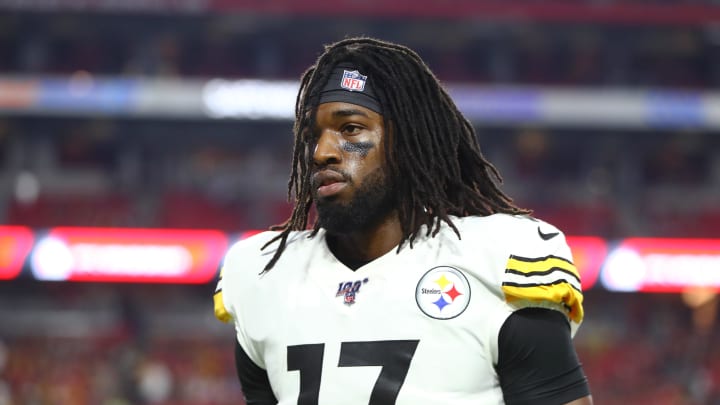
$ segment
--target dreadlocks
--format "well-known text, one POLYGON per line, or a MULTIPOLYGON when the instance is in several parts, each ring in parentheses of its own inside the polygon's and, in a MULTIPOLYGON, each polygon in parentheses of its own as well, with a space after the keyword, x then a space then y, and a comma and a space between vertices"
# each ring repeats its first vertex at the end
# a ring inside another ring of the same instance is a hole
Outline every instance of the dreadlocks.
MULTIPOLYGON (((416 53, 407 47, 374 39, 361 37, 346 39, 327 46, 315 64, 303 74, 296 102, 294 131, 295 137, 291 176, 288 183, 288 198, 295 200, 294 210, 287 222, 270 228, 281 232, 262 248, 279 241, 279 247, 263 271, 270 270, 282 254, 291 231, 307 229, 309 215, 313 202, 311 190, 311 157, 314 145, 312 134, 321 91, 335 66, 342 62, 349 62, 382 85, 374 89, 383 109, 383 118, 386 131, 391 128, 392 136, 384 136, 386 158, 390 179, 403 179, 396 182, 399 198, 397 207, 403 238, 398 250, 406 240, 411 246, 424 224, 427 228, 427 235, 436 236, 443 220, 461 237, 450 216, 489 215, 494 213, 529 214, 529 210, 518 208, 498 186, 503 181, 498 171, 482 154, 475 132, 470 122, 466 120, 432 72, 416 53)), ((316 220, 311 237, 320 230, 316 220)))

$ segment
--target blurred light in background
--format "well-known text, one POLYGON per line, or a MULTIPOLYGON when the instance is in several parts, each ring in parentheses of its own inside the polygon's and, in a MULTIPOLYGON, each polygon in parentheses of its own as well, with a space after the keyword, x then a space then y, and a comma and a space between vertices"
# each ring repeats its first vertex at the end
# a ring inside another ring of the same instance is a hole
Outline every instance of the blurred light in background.
POLYGON ((203 87, 202 96, 205 108, 209 116, 215 118, 277 119, 288 120, 294 118, 295 99, 300 86, 298 82, 272 82, 257 80, 243 80, 231 81, 220 79, 215 79, 210 81, 203 87))
POLYGON ((37 177, 34 173, 27 171, 22 171, 17 175, 15 187, 15 199, 21 204, 30 204, 36 201, 40 193, 40 185, 37 177))

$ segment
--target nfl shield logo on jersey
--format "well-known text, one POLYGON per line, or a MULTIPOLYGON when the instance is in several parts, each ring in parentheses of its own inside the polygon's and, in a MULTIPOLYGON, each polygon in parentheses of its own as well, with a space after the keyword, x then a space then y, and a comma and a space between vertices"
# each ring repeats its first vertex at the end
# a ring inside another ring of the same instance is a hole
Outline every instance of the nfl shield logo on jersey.
POLYGON ((416 297, 417 305, 424 314, 432 318, 444 320, 455 318, 464 312, 468 305, 470 300, 470 285, 465 275, 459 270, 453 267, 445 266, 438 266, 430 270, 423 275, 416 286, 416 297))
POLYGON ((352 71, 344 70, 344 72, 340 82, 341 87, 350 91, 364 91, 365 83, 366 85, 367 76, 360 74, 358 70, 352 71))

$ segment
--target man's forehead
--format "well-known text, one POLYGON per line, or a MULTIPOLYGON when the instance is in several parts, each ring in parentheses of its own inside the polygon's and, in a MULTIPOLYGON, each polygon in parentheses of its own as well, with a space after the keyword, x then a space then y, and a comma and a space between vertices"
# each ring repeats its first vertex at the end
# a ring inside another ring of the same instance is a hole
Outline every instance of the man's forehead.
POLYGON ((333 117, 345 117, 357 115, 372 118, 380 115, 379 114, 361 105, 347 102, 328 102, 326 103, 320 103, 316 112, 316 119, 317 117, 317 113, 321 113, 325 115, 329 115, 333 117))
POLYGON ((303 118, 306 120, 317 117, 318 111, 322 108, 325 112, 330 111, 338 111, 334 114, 341 115, 349 115, 348 111, 356 111, 360 113, 360 115, 375 115, 373 114, 381 115, 361 105, 352 103, 330 101, 328 102, 319 103, 317 107, 306 109, 303 113, 303 118))

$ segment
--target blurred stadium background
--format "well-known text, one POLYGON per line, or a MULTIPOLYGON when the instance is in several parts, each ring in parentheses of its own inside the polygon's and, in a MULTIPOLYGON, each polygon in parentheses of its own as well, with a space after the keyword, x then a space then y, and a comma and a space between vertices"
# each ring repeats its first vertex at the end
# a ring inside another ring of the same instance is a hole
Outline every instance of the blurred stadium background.
POLYGON ((423 56, 477 127, 485 153, 505 175, 506 189, 517 201, 566 231, 584 277, 587 318, 576 340, 597 404, 720 404, 720 338, 717 309, 720 275, 720 3, 712 0, 446 0, 387 1, 269 0, 0 0, 0 219, 0 329, 0 405, 241 404, 232 358, 232 330, 212 318, 211 295, 223 250, 246 233, 282 221, 290 210, 285 197, 291 142, 292 100, 300 73, 317 57, 322 45, 350 35, 369 35, 409 45, 423 56))

